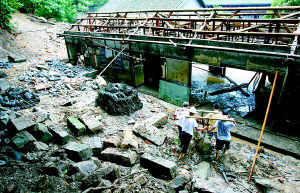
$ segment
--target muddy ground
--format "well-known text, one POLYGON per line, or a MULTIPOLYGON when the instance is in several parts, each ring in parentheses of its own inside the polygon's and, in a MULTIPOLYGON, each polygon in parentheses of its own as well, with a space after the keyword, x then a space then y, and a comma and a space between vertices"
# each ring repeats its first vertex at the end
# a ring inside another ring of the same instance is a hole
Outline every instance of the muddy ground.
MULTIPOLYGON (((137 162, 130 166, 124 166, 114 163, 114 160, 103 160, 99 155, 88 158, 97 165, 90 174, 75 173, 70 171, 75 163, 67 156, 62 146, 52 141, 46 143, 49 149, 36 151, 15 148, 11 142, 11 137, 6 137, 9 141, 1 141, 0 164, 0 192, 82 192, 91 187, 100 187, 100 192, 234 192, 300 192, 300 160, 262 148, 258 157, 252 180, 248 183, 248 175, 257 146, 233 139, 230 151, 219 160, 215 160, 214 149, 205 154, 199 152, 196 147, 197 140, 192 141, 188 154, 184 156, 182 160, 178 160, 179 153, 178 134, 176 123, 171 117, 176 107, 152 96, 139 92, 139 97, 143 104, 143 108, 130 115, 114 116, 109 115, 102 109, 95 105, 98 87, 93 79, 79 75, 93 70, 67 64, 67 57, 63 39, 55 37, 57 34, 68 28, 69 24, 46 21, 22 14, 17 14, 13 17, 16 24, 14 35, 0 29, 0 58, 5 58, 9 55, 26 58, 27 62, 16 64, 11 68, 1 70, 8 75, 6 79, 10 85, 18 86, 39 96, 40 102, 34 107, 17 111, 19 115, 26 115, 36 111, 42 111, 49 114, 49 118, 44 124, 67 128, 67 119, 71 116, 79 117, 85 115, 98 117, 103 125, 103 129, 97 133, 72 136, 70 140, 85 144, 93 137, 99 137, 104 141, 113 136, 121 138, 123 131, 127 128, 132 128, 134 123, 144 122, 160 113, 165 113, 168 121, 160 128, 167 136, 163 144, 158 146, 141 137, 137 137, 138 148, 130 148, 125 151, 136 152, 138 156, 137 162), (153 176, 153 172, 140 165, 139 159, 146 153, 175 163, 177 167, 177 175, 170 179, 165 179, 153 176), (44 74, 59 73, 59 78, 50 81, 44 74), (38 83, 49 86, 41 91, 36 89, 38 83), (64 106, 67 102, 72 101, 72 105, 64 106), (54 163, 55 167, 50 167, 48 163, 54 163), (225 169, 225 178, 221 169, 225 169)), ((213 145, 215 141, 207 138, 208 143, 213 145)), ((2 128, 0 130, 9 133, 2 128)))

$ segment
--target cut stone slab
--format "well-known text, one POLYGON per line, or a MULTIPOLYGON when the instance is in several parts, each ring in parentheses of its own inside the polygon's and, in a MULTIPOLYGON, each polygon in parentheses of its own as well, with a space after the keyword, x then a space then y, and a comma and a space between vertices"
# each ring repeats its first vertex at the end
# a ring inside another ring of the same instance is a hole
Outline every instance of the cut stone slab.
POLYGON ((78 172, 79 170, 82 174, 86 175, 89 175, 93 173, 97 168, 97 165, 93 162, 95 161, 87 160, 89 161, 85 161, 79 162, 74 164, 74 167, 78 169, 78 172))
POLYGON ((89 116, 91 117, 81 117, 80 119, 90 132, 95 134, 100 132, 103 128, 103 125, 101 121, 97 118, 93 116, 89 116))
POLYGON ((93 154, 92 150, 89 145, 74 142, 70 142, 63 146, 67 154, 68 158, 76 162, 80 161, 84 161, 89 159, 93 154))
POLYGON ((36 140, 29 132, 25 131, 21 131, 12 138, 12 142, 16 145, 16 147, 20 149, 24 147, 31 142, 37 141, 36 140))
POLYGON ((9 114, 4 111, 1 111, 0 109, 0 128, 2 128, 6 127, 10 119, 10 118, 9 114))
POLYGON ((29 131, 31 131, 36 124, 44 121, 49 118, 49 114, 46 114, 42 112, 35 112, 33 113, 32 113, 22 117, 11 117, 11 118, 8 124, 9 132, 13 134, 24 130, 29 131))
POLYGON ((62 128, 54 125, 48 125, 50 133, 53 135, 54 142, 61 145, 68 143, 70 139, 70 136, 68 132, 62 128))
POLYGON ((160 157, 154 156, 147 153, 141 156, 140 163, 142 167, 146 168, 151 172, 154 177, 157 177, 163 179, 167 179, 169 180, 174 178, 177 174, 177 167, 175 163, 171 161, 164 159, 160 157))
POLYGON ((117 136, 111 136, 107 139, 105 139, 103 140, 104 146, 104 148, 111 147, 119 147, 121 142, 121 137, 117 136))
POLYGON ((83 134, 84 132, 85 134, 86 129, 85 125, 79 121, 76 117, 72 116, 68 118, 67 121, 68 126, 72 132, 73 132, 75 136, 79 136, 83 134))
POLYGON ((126 128, 125 128, 122 135, 122 139, 120 147, 123 148, 136 148, 137 150, 138 146, 138 142, 137 138, 133 133, 132 129, 126 128))
POLYGON ((33 131, 31 132, 37 140, 38 140, 45 143, 49 142, 52 138, 53 136, 44 124, 40 123, 36 124, 33 128, 33 131))
POLYGON ((8 61, 10 62, 17 63, 26 62, 27 60, 27 59, 20 56, 9 55, 8 57, 8 61))
POLYGON ((156 114, 155 114, 151 117, 145 120, 145 122, 146 122, 158 128, 163 127, 168 121, 168 115, 165 113, 158 113, 156 114))
POLYGON ((172 188, 177 190, 179 189, 183 189, 186 183, 187 184, 189 181, 189 177, 182 175, 180 175, 178 176, 172 180, 171 185, 172 188))
POLYGON ((224 180, 217 178, 209 178, 209 180, 205 180, 203 179, 197 178, 194 183, 193 191, 196 192, 202 192, 213 193, 220 192, 220 188, 225 187, 224 188, 227 186, 224 187, 224 180))
POLYGON ((0 91, 4 91, 11 86, 9 84, 7 80, 8 79, 3 78, 0 78, 0 91))
POLYGON ((106 148, 105 150, 101 152, 101 156, 100 159, 107 161, 108 161, 119 164, 125 166, 131 166, 135 164, 137 160, 137 153, 134 151, 129 150, 131 149, 126 150, 117 148, 106 148))
POLYGON ((103 143, 100 137, 91 137, 90 139, 89 137, 88 143, 93 152, 93 155, 98 156, 102 155, 101 154, 102 149, 103 151, 103 143))
POLYGON ((160 146, 161 145, 164 143, 166 136, 165 132, 161 130, 160 130, 154 126, 149 124, 146 124, 145 122, 143 123, 136 123, 133 128, 133 132, 134 132, 138 135, 144 138, 145 138, 156 145, 160 146))
POLYGON ((193 179, 195 180, 197 178, 208 180, 209 177, 211 173, 210 164, 211 163, 203 161, 198 164, 196 169, 193 173, 193 179))
POLYGON ((48 145, 44 143, 39 141, 36 141, 31 144, 30 145, 29 149, 32 151, 46 151, 50 148, 49 147, 48 145))

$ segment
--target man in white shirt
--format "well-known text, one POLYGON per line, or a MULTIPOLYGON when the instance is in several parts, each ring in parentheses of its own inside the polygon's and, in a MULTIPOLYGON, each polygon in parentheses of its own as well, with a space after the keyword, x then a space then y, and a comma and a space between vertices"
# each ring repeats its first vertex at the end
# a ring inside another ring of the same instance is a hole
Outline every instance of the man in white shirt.
MULTIPOLYGON (((216 142, 216 159, 218 159, 219 154, 220 150, 222 150, 223 149, 223 153, 221 154, 225 154, 226 150, 230 148, 230 144, 231 136, 230 129, 236 125, 236 123, 234 119, 232 117, 230 120, 226 121, 222 121, 220 120, 216 122, 214 126, 210 129, 207 131, 209 132, 215 129, 216 128, 218 128, 218 130, 216 142), (224 147, 224 149, 222 148, 224 147)), ((223 119, 228 119, 229 115, 229 110, 224 110, 222 111, 223 119)))
POLYGON ((182 108, 177 108, 175 111, 174 115, 174 119, 177 120, 177 124, 179 133, 179 139, 182 140, 180 139, 181 135, 180 134, 182 130, 183 124, 185 117, 189 115, 189 104, 188 102, 184 102, 182 108))
MULTIPOLYGON (((179 158, 180 160, 185 152, 186 153, 189 146, 189 144, 194 134, 194 127, 196 131, 201 131, 205 129, 199 129, 197 122, 195 118, 185 118, 183 124, 180 140, 181 140, 181 145, 180 145, 182 149, 181 154, 179 158)), ((192 107, 189 110, 189 115, 193 117, 196 112, 196 108, 192 107)))

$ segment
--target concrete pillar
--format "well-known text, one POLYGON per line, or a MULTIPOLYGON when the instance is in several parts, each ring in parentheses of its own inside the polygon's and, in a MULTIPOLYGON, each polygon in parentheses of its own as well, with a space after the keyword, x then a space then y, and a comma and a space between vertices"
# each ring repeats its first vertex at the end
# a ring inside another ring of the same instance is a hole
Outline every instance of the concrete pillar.
POLYGON ((77 65, 78 57, 77 58, 76 46, 72 44, 68 43, 66 43, 67 50, 69 61, 71 64, 76 65, 77 65))

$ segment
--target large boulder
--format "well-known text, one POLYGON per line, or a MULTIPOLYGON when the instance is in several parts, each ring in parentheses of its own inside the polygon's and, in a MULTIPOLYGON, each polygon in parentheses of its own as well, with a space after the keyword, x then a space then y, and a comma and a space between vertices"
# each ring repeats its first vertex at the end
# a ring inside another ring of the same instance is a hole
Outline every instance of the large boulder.
POLYGON ((125 84, 119 83, 112 83, 107 86, 108 87, 103 88, 98 91, 99 96, 98 97, 98 101, 101 108, 105 110, 108 114, 115 115, 129 115, 134 112, 142 108, 143 105, 141 101, 138 97, 138 92, 132 88, 132 87, 125 84))

